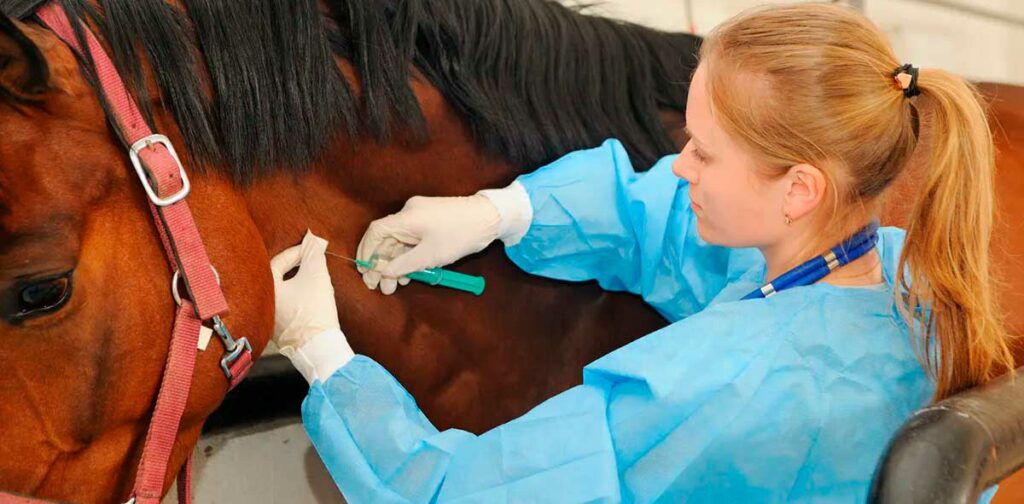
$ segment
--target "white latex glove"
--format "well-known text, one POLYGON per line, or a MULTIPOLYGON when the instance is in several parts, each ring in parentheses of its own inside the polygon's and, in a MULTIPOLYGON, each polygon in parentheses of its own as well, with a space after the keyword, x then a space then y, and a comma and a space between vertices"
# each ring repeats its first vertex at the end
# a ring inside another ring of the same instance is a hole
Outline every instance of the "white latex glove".
POLYGON ((331 330, 341 333, 333 288, 327 266, 325 254, 328 242, 308 231, 301 244, 283 251, 271 260, 271 268, 274 278, 276 304, 274 333, 273 340, 285 354, 299 348, 319 334, 331 330), (284 275, 296 267, 300 267, 297 274, 288 280, 284 280, 284 275))
POLYGON ((448 265, 468 255, 481 251, 496 239, 500 238, 509 244, 516 242, 524 235, 533 214, 528 195, 520 184, 514 183, 505 189, 483 191, 470 197, 414 197, 409 199, 401 211, 371 223, 360 242, 357 252, 357 259, 374 263, 373 271, 360 268, 367 287, 373 290, 379 286, 383 294, 392 294, 398 286, 408 284, 407 274, 415 271, 448 265))

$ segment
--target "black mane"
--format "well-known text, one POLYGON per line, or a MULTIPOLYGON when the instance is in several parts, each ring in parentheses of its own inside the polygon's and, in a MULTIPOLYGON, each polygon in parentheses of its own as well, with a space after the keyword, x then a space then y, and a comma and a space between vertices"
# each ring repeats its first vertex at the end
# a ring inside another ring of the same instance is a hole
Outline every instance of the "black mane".
MULTIPOLYGON (((300 170, 316 160, 337 134, 369 135, 381 142, 393 141, 401 131, 403 141, 425 141, 430 134, 409 83, 413 66, 436 86, 468 123, 479 146, 525 169, 538 166, 572 150, 592 146, 609 137, 621 138, 637 166, 647 166, 676 148, 661 123, 659 109, 684 110, 688 79, 695 64, 699 38, 683 34, 670 34, 612 20, 588 16, 545 0, 183 0, 187 14, 160 0, 98 0, 96 7, 86 0, 60 0, 72 18, 93 22, 112 47, 114 60, 152 123, 151 100, 144 85, 143 59, 159 85, 159 101, 174 114, 194 159, 230 168, 236 180, 244 183, 274 165, 300 170), (360 99, 333 62, 337 54, 353 63, 361 84, 360 99)), ((0 11, 20 19, 29 19, 42 0, 0 0, 0 11)))

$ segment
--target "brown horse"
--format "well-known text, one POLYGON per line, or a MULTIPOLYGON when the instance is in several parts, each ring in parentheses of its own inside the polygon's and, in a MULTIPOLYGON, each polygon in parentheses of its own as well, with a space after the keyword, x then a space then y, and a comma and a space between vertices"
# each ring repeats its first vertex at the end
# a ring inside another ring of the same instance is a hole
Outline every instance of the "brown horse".
MULTIPOLYGON (((991 101, 991 122, 998 151, 996 183, 998 211, 993 244, 993 262, 1003 280, 1000 299, 1008 331, 1018 338, 1024 336, 1024 253, 1024 87, 989 84, 982 84, 981 90, 991 101)), ((993 504, 1012 504, 1024 502, 1024 470, 1001 483, 993 504)), ((1019 338, 1014 347, 1017 364, 1024 362, 1024 346, 1019 338)))
MULTIPOLYGON (((407 2, 400 8, 364 2, 249 2, 185 1, 189 14, 158 1, 104 0, 95 5, 69 0, 61 2, 70 13, 96 27, 155 126, 193 159, 190 203, 232 309, 225 322, 261 351, 272 329, 273 295, 267 257, 296 242, 307 227, 328 238, 334 251, 351 254, 368 221, 397 209, 414 194, 463 194, 508 183, 515 175, 570 150, 598 144, 605 137, 625 138, 640 166, 679 148, 662 120, 678 131, 697 39, 582 16, 549 2, 407 2), (409 44, 366 56, 386 45, 378 36, 416 28, 409 44), (250 49, 261 44, 286 61, 269 61, 250 49), (303 67, 319 55, 335 72, 303 67), (238 79, 273 88, 269 97, 238 79), (342 135, 353 118, 366 125, 342 135), (206 61, 189 60, 199 47, 206 61), (337 97, 360 96, 355 106, 337 97)), ((127 164, 126 151, 108 127, 102 102, 70 49, 29 17, 39 2, 6 1, 0 7, 22 23, 4 17, 0 37, 0 324, 0 489, 75 502, 111 502, 127 497, 167 352, 173 309, 169 293, 170 276, 139 185, 127 164)), ((333 264, 339 312, 354 348, 386 365, 410 390, 439 427, 457 426, 479 432, 520 414, 543 399, 578 382, 582 365, 665 323, 654 312, 630 296, 527 277, 513 267, 496 248, 456 266, 459 270, 486 275, 490 291, 480 298, 415 285, 388 299, 365 289, 351 264, 333 264)), ((205 420, 227 392, 217 348, 200 353, 194 384, 167 475, 168 485, 195 443, 205 420)))
MULTIPOLYGON (((330 239, 334 251, 350 255, 369 220, 394 211, 411 195, 463 194, 507 183, 513 176, 569 150, 595 144, 606 136, 625 137, 640 165, 679 146, 679 117, 693 55, 692 38, 664 35, 572 14, 556 5, 524 0, 522 12, 489 12, 497 2, 437 1, 421 4, 422 24, 412 46, 393 45, 394 54, 367 55, 366 41, 413 28, 412 10, 365 8, 323 2, 337 65, 364 106, 353 115, 367 125, 351 137, 294 124, 315 116, 302 104, 269 110, 228 92, 246 74, 218 72, 217 65, 259 60, 252 50, 231 62, 210 24, 216 2, 184 1, 206 59, 197 84, 212 100, 211 142, 204 136, 201 115, 167 79, 187 79, 170 68, 190 68, 181 54, 169 59, 152 40, 132 38, 121 21, 138 21, 150 33, 174 33, 150 12, 129 7, 153 2, 100 1, 102 16, 75 1, 62 2, 101 27, 106 17, 119 19, 101 32, 145 103, 152 103, 153 122, 183 150, 211 166, 193 168, 192 207, 232 309, 226 322, 261 350, 271 331, 273 299, 267 257, 296 242, 307 227, 330 239), (416 63, 416 72, 380 76, 374 64, 388 57, 416 63), (402 90, 393 88, 394 79, 407 79, 418 108, 401 108, 402 90), (474 89, 464 72, 492 75, 474 89), (129 64, 134 47, 144 48, 141 67, 129 64), (251 116, 232 123, 233 104, 251 116), (416 133, 419 112, 430 139, 416 133), (310 148, 297 156, 289 137, 310 148), (373 99, 398 103, 392 109, 375 107, 373 99), (549 85, 532 89, 523 76, 549 85), (606 64, 589 74, 596 58, 606 64), (649 126, 663 118, 666 130, 649 126), (487 15, 514 20, 502 24, 487 15), (640 139, 645 130, 656 143, 640 139), (406 124, 390 118, 414 117, 406 124)), ((0 314, 0 488, 49 498, 85 502, 112 502, 127 496, 167 349, 173 303, 168 294, 170 277, 138 184, 127 165, 126 152, 106 126, 103 108, 70 51, 49 32, 30 22, 9 25, 0 34, 0 314), (18 315, 40 304, 31 317, 18 315)), ((355 349, 380 361, 407 386, 436 425, 480 431, 518 415, 541 400, 578 382, 583 364, 665 323, 634 297, 602 292, 592 285, 570 285, 524 276, 494 248, 456 265, 458 270, 487 276, 490 290, 480 299, 415 285, 390 298, 366 290, 349 264, 335 263, 332 271, 342 323, 355 349)), ((204 419, 222 401, 226 387, 215 350, 201 353, 187 411, 168 474, 168 483, 196 442, 204 419)), ((994 104, 1005 129, 1000 187, 1022 187, 1024 93, 1014 88, 990 88, 1017 97, 994 104)), ((224 28, 260 48, 263 23, 226 11, 224 28)), ((25 20, 35 2, 0 2, 7 13, 25 20)), ((275 1, 248 1, 264 17, 273 17, 275 1)), ((295 68, 248 68, 280 77, 295 68)), ((1024 216, 1020 206, 1003 212, 1024 216)), ((1015 293, 1024 292, 1019 275, 1015 293)))

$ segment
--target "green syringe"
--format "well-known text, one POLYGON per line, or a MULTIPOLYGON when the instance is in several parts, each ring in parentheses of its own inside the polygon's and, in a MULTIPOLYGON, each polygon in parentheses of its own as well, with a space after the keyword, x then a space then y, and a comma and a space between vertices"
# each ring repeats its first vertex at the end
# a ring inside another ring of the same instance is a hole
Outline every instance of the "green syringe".
MULTIPOLYGON (((484 277, 464 274, 440 268, 434 268, 413 272, 407 275, 409 279, 429 285, 449 288, 472 293, 479 296, 484 292, 486 282, 484 277)), ((327 251, 327 255, 353 262, 358 266, 369 270, 374 268, 373 262, 362 261, 327 251)))

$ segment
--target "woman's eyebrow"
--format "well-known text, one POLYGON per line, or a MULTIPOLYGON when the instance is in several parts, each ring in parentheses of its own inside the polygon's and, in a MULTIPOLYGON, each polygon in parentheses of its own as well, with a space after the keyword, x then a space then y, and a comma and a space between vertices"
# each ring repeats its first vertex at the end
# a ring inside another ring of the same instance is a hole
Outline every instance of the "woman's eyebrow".
POLYGON ((687 136, 689 139, 694 140, 697 144, 704 145, 704 143, 697 138, 695 136, 689 128, 688 126, 684 126, 684 132, 687 136))

